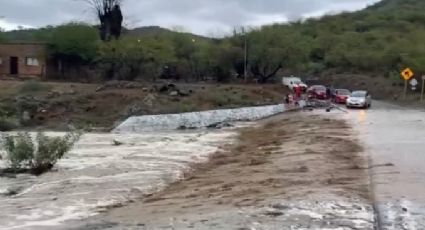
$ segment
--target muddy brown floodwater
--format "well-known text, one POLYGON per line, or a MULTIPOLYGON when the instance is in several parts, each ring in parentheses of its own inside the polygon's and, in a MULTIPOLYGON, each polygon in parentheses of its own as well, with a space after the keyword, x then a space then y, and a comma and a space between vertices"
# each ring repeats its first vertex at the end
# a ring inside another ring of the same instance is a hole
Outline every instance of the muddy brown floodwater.
POLYGON ((332 119, 306 112, 304 113, 290 113, 265 120, 251 127, 241 129, 236 143, 225 146, 218 152, 211 156, 207 163, 193 165, 193 170, 182 180, 173 184, 161 192, 153 194, 124 207, 111 210, 83 223, 76 224, 72 229, 228 229, 373 229, 374 217, 369 187, 368 162, 350 127, 344 120, 332 119))
MULTIPOLYGON (((205 162, 211 154, 215 153, 221 145, 235 140, 237 133, 231 129, 221 130, 198 130, 155 132, 147 132, 139 134, 122 134, 92 133, 83 135, 73 150, 58 162, 57 166, 53 171, 37 177, 29 175, 21 175, 5 177, 0 177, 0 230, 38 230, 63 229, 69 226, 68 221, 86 219, 111 208, 124 205, 142 196, 162 189, 171 183, 182 178, 183 172, 189 169, 189 164, 196 162, 205 162), (122 143, 117 146, 116 142, 122 143)), ((47 133, 52 136, 65 135, 62 133, 47 133)), ((7 162, 0 160, 0 168, 7 162)))

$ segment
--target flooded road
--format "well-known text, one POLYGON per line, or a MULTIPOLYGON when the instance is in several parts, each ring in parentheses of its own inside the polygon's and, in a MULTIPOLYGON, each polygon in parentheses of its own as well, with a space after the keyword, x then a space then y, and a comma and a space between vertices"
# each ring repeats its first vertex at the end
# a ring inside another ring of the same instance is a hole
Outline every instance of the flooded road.
POLYGON ((19 229, 63 229, 69 222, 72 229, 92 229, 90 223, 109 229, 109 221, 113 221, 117 229, 132 226, 136 229, 141 229, 132 219, 141 221, 140 213, 147 220, 141 224, 151 223, 155 226, 169 226, 169 215, 194 222, 172 223, 184 226, 194 226, 198 229, 224 229, 229 226, 240 227, 249 226, 258 229, 282 229, 283 223, 290 229, 313 229, 318 226, 336 229, 341 226, 358 229, 372 229, 373 216, 369 197, 365 196, 369 183, 365 171, 367 163, 362 164, 362 148, 357 143, 357 136, 370 160, 370 178, 381 229, 396 230, 425 229, 425 150, 425 111, 407 109, 375 101, 372 110, 351 110, 346 114, 340 112, 296 115, 284 115, 263 128, 254 128, 239 140, 244 148, 237 145, 228 151, 231 157, 239 157, 231 151, 241 154, 237 161, 233 158, 224 162, 221 158, 217 158, 217 165, 195 180, 189 180, 180 188, 178 184, 165 191, 162 196, 184 197, 170 203, 168 199, 154 199, 147 205, 136 200, 144 195, 153 193, 180 178, 191 163, 204 161, 226 143, 236 143, 239 134, 235 129, 207 131, 201 130, 186 132, 160 132, 141 134, 86 134, 68 156, 59 162, 57 170, 39 177, 21 175, 16 178, 0 178, 0 230, 19 229), (329 119, 325 116, 341 118, 352 125, 329 119), (108 213, 93 218, 89 218, 111 208, 117 208, 108 213), (82 227, 72 220, 88 219, 88 223, 83 220, 82 227), (358 135, 352 135, 351 125, 358 135), (123 143, 116 147, 114 140, 123 143), (272 135, 276 140, 268 139, 272 130, 272 135), (239 164, 238 168, 226 164, 239 164), (160 212, 170 212, 166 216, 160 212), (333 154, 342 154, 339 158, 333 154), (182 206, 187 211, 182 213, 182 206), (258 195, 262 190, 263 196, 258 195))
POLYGON ((358 110, 351 110, 347 116, 359 133, 362 140, 370 157, 371 167, 371 178, 377 207, 381 224, 381 229, 392 229, 397 230, 406 229, 410 230, 419 229, 425 229, 425 112, 420 110, 407 109, 384 103, 376 102, 373 109, 368 111, 358 110))
POLYGON ((195 170, 191 175, 158 193, 135 202, 124 207, 116 208, 88 220, 70 225, 70 230, 81 230, 104 229, 114 230, 129 229, 145 230, 168 229, 178 230, 193 229, 202 230, 241 229, 272 230, 313 229, 346 230, 354 229, 371 230, 374 225, 374 214, 370 196, 370 183, 368 173, 368 161, 350 125, 343 119, 330 119, 326 116, 313 114, 309 112, 284 114, 257 122, 251 126, 240 130, 235 142, 213 155, 208 162, 194 166, 195 170))
MULTIPOLYGON (((15 178, 0 177, 0 229, 63 229, 66 222, 70 220, 87 218, 112 207, 117 207, 127 204, 140 197, 158 190, 180 178, 191 163, 206 161, 209 155, 217 151, 220 146, 233 140, 232 137, 236 134, 231 130, 217 130, 211 131, 199 130, 188 132, 160 132, 140 134, 87 134, 83 136, 74 150, 58 163, 57 170, 38 177, 26 175, 20 175, 15 178), (113 144, 114 140, 122 143, 122 145, 113 144)), ((56 133, 52 133, 48 135, 63 135, 56 133)))

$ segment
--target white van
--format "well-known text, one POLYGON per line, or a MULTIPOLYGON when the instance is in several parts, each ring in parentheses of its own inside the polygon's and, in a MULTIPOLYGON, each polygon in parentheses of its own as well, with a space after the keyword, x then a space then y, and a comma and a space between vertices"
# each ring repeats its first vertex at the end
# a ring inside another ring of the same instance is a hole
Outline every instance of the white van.
POLYGON ((307 85, 304 83, 303 83, 301 79, 297 77, 283 77, 282 81, 283 85, 287 86, 289 89, 293 90, 295 86, 301 86, 302 89, 305 90, 307 89, 307 85))

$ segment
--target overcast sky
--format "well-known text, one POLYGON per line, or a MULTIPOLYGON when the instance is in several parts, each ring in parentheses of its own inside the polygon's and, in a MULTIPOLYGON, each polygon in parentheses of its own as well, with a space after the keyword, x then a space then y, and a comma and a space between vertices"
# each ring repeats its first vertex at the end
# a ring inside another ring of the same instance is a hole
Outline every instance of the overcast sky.
MULTIPOLYGON (((309 17, 316 17, 326 14, 332 14, 344 11, 352 11, 361 9, 380 0, 125 0, 123 8, 126 26, 131 27, 154 25, 170 28, 183 27, 189 32, 212 36, 219 36, 230 31, 234 26, 255 26, 309 17)), ((0 0, 0 27, 9 30, 18 26, 31 27, 40 27, 48 25, 55 25, 71 21, 83 21, 95 24, 95 12, 82 0, 0 0)))

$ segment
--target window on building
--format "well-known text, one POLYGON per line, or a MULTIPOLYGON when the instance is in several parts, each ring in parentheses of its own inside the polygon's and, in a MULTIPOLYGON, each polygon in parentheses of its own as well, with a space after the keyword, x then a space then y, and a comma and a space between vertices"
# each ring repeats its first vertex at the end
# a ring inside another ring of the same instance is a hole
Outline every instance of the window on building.
POLYGON ((26 60, 26 65, 31 66, 39 66, 39 62, 37 58, 29 57, 27 57, 26 60))

